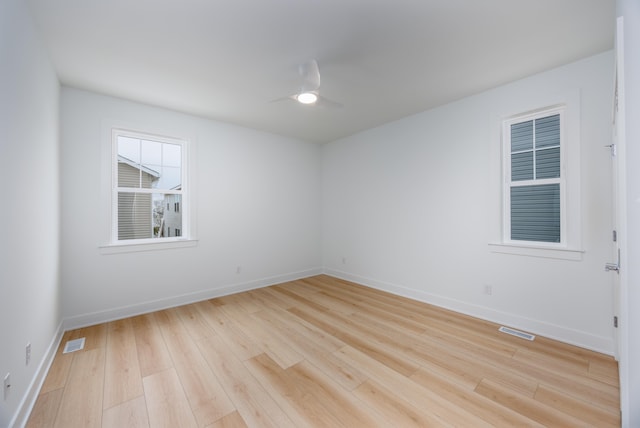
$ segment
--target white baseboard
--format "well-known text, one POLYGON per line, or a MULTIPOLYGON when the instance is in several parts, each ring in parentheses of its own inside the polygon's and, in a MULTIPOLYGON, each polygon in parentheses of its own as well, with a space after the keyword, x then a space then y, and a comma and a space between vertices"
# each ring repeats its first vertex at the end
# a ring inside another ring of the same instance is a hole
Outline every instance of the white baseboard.
POLYGON ((63 326, 63 321, 58 326, 58 327, 45 353, 23 398, 13 419, 9 424, 9 427, 23 427, 25 426, 32 411, 47 374, 56 354, 64 333, 63 326))
POLYGON ((613 355, 614 344, 612 338, 593 335, 588 333, 524 317, 511 313, 504 312, 438 295, 393 284, 325 267, 324 274, 349 281, 372 288, 420 301, 457 312, 492 322, 504 325, 566 343, 609 355, 613 355))
POLYGON ((63 322, 65 331, 89 326, 169 308, 250 290, 321 274, 323 270, 321 267, 289 273, 211 289, 136 304, 67 318, 63 322))

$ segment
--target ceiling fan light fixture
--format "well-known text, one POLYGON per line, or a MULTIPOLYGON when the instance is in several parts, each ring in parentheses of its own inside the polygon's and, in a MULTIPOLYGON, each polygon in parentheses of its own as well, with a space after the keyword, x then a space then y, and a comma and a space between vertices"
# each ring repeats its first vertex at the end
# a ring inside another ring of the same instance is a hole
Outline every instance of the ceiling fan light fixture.
POLYGON ((303 104, 312 104, 316 102, 318 98, 317 94, 316 94, 312 92, 303 92, 299 94, 298 94, 296 98, 298 102, 302 103, 303 104))

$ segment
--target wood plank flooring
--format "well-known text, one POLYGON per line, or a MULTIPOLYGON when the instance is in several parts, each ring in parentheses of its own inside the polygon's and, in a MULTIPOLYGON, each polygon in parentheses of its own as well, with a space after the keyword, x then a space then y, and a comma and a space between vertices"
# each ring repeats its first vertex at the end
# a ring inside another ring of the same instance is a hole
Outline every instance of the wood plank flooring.
POLYGON ((234 428, 239 427, 486 427, 490 426, 611 427, 620 426, 618 371, 616 362, 610 357, 540 337, 532 342, 499 333, 495 324, 323 275, 68 332, 66 333, 29 419, 27 427, 172 427, 234 428), (61 354, 67 340, 86 336, 85 349, 71 354, 61 354))

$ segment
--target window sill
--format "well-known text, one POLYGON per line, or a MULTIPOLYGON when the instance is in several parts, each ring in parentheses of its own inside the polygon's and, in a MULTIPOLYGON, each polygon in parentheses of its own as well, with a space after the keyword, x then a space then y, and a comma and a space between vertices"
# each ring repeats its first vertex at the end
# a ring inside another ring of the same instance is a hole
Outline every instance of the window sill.
POLYGON ((584 250, 580 250, 564 248, 557 248, 541 247, 512 244, 498 243, 489 243, 489 245, 491 252, 498 253, 536 257, 558 259, 574 261, 581 261, 584 250))
POLYGON ((181 240, 158 242, 138 243, 116 244, 107 244, 99 247, 100 254, 104 255, 126 253, 134 252, 153 251, 193 247, 197 246, 198 240, 196 239, 181 239, 181 240))

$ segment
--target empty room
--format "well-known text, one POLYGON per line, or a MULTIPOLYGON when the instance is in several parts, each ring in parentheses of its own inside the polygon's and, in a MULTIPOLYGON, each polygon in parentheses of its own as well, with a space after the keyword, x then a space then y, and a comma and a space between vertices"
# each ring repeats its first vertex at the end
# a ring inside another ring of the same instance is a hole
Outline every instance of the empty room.
POLYGON ((2 0, 0 7, 0 176, 3 187, 0 251, 0 427, 383 427, 640 426, 640 159, 640 4, 635 0, 485 0, 318 0, 158 1, 2 0))

